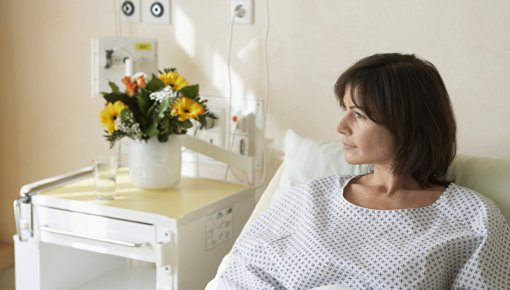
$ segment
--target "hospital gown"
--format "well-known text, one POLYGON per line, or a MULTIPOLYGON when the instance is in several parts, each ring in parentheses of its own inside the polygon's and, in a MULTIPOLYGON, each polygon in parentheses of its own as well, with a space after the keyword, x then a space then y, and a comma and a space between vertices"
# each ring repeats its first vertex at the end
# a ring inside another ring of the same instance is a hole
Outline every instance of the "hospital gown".
POLYGON ((426 207, 410 209, 384 210, 368 209, 354 205, 343 197, 343 188, 354 176, 338 176, 334 175, 315 179, 297 186, 283 196, 258 219, 237 241, 231 253, 232 259, 218 279, 218 289, 308 289, 325 285, 340 285, 356 289, 510 289, 510 229, 500 211, 492 201, 476 192, 451 183, 437 201, 426 207))

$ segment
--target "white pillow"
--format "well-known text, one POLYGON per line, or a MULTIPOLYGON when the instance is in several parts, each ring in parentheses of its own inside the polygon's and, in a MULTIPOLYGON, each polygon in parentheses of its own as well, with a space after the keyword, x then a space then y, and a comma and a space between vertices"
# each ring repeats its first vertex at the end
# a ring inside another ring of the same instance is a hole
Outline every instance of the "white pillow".
POLYGON ((296 185, 300 183, 317 177, 326 176, 334 174, 345 175, 366 173, 370 171, 370 166, 366 165, 352 165, 347 163, 343 156, 343 145, 339 142, 324 142, 302 137, 298 135, 292 130, 287 130, 284 143, 284 150, 285 152, 283 164, 283 171, 279 186, 273 195, 272 202, 281 197, 281 195, 296 185))

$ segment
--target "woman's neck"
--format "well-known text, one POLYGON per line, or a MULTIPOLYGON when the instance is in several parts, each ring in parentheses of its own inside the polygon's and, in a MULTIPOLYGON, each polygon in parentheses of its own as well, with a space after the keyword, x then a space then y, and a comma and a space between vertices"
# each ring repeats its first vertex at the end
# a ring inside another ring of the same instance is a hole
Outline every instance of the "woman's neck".
POLYGON ((417 181, 412 176, 398 175, 394 175, 391 171, 391 167, 378 166, 374 166, 374 172, 357 178, 347 186, 344 192, 344 198, 350 202, 359 206, 372 209, 387 210, 425 207, 434 203, 441 195, 444 191, 446 187, 438 186, 433 186, 425 188, 421 187, 417 181))
POLYGON ((365 176, 365 185, 378 188, 378 191, 389 196, 393 195, 398 192, 402 190, 417 190, 422 188, 416 180, 412 176, 408 175, 397 175, 393 174, 390 166, 384 165, 374 165, 374 171, 372 174, 365 176))

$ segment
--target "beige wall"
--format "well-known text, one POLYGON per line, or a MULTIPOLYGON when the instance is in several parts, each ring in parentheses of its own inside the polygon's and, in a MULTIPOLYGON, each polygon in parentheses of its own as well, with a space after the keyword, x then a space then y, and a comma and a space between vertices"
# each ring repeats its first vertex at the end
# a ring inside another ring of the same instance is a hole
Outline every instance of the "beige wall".
MULTIPOLYGON (((443 75, 455 107, 459 125, 459 150, 465 153, 510 158, 510 38, 510 2, 505 0, 483 1, 422 1, 270 0, 270 32, 268 42, 268 57, 271 83, 267 135, 271 159, 270 174, 278 162, 277 152, 281 150, 281 138, 285 129, 292 128, 302 135, 328 140, 337 138, 334 130, 341 113, 332 94, 332 86, 340 72, 356 60, 370 54, 389 51, 414 52, 432 61, 443 75)), ((2 92, 0 99, 0 241, 10 241, 13 233, 12 202, 22 184, 75 169, 88 164, 94 155, 108 147, 96 118, 103 101, 90 99, 90 37, 116 34, 112 1, 98 0, 79 1, 71 0, 1 0, 0 5, 0 85, 2 92)), ((176 66, 192 81, 200 83, 204 95, 227 96, 226 60, 229 37, 228 0, 172 0, 172 26, 122 25, 122 35, 156 37, 159 42, 160 67, 176 66)), ((265 94, 264 37, 266 26, 266 1, 255 0, 255 25, 235 25, 232 57, 234 96, 263 99, 265 94)))

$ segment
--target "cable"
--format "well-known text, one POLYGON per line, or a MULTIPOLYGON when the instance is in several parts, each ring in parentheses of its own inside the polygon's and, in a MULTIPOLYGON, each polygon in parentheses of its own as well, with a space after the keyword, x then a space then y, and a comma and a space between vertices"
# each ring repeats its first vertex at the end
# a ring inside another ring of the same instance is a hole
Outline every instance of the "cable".
MULTIPOLYGON (((241 18, 245 16, 246 12, 242 5, 237 5, 234 10, 234 14, 232 17, 229 36, 229 42, 227 60, 228 79, 229 87, 229 106, 228 119, 233 118, 232 113, 232 89, 231 68, 231 56, 232 52, 233 32, 233 28, 235 21, 236 16, 241 18)), ((230 132, 230 124, 228 127, 228 142, 230 142, 229 150, 231 151, 233 148, 235 137, 235 133, 233 138, 230 132)), ((237 126, 235 130, 237 131, 237 126)))
MULTIPOLYGON (((232 15, 229 33, 229 39, 227 59, 227 67, 228 89, 228 103, 229 103, 226 121, 227 123, 227 144, 231 144, 233 139, 232 140, 231 131, 230 120, 232 112, 232 90, 231 67, 231 59, 233 36, 233 30, 236 14, 232 15)), ((227 176, 230 165, 225 168, 224 181, 227 181, 227 176)))
MULTIPOLYGON (((266 24, 264 38, 264 58, 265 80, 265 97, 264 95, 265 105, 263 111, 262 138, 262 146, 261 150, 262 158, 262 178, 261 182, 255 185, 255 189, 262 187, 266 181, 266 175, 267 163, 265 151, 266 144, 265 143, 265 134, 267 119, 267 115, 269 104, 270 81, 268 63, 268 38, 270 25, 269 0, 265 0, 266 12, 266 24)), ((243 13, 243 11, 237 11, 236 7, 236 13, 232 18, 230 28, 229 43, 228 47, 227 64, 229 91, 228 100, 229 98, 228 121, 230 122, 232 111, 232 90, 231 67, 232 41, 233 41, 233 28, 237 14, 238 13, 243 13)), ((234 131, 234 136, 230 133, 231 127, 229 123, 227 130, 228 137, 227 139, 230 144, 230 150, 232 151, 235 139, 236 127, 234 131)), ((227 180, 228 171, 230 170, 236 179, 240 181, 239 179, 230 168, 228 165, 225 171, 224 181, 227 180)), ((247 180, 250 180, 245 171, 243 172, 247 180)))
MULTIPOLYGON (((229 105, 227 115, 227 120, 230 120, 232 112, 232 88, 231 67, 231 58, 233 42, 233 28, 235 21, 235 15, 233 15, 231 21, 229 36, 229 41, 227 59, 227 65, 228 87, 228 95, 229 105)), ((230 129, 230 126, 228 126, 227 129, 228 139, 227 137, 229 144, 231 139, 230 129)))
POLYGON ((265 136, 267 120, 267 114, 269 106, 270 86, 270 81, 268 63, 268 55, 267 51, 268 45, 268 39, 270 24, 270 17, 269 0, 265 0, 266 8, 266 28, 264 38, 264 66, 265 70, 266 82, 265 94, 264 101, 265 99, 265 104, 263 112, 262 137, 262 147, 261 151, 262 157, 262 178, 261 182, 255 185, 255 189, 262 187, 266 181, 266 175, 267 163, 265 151, 266 147, 265 140, 265 136))

